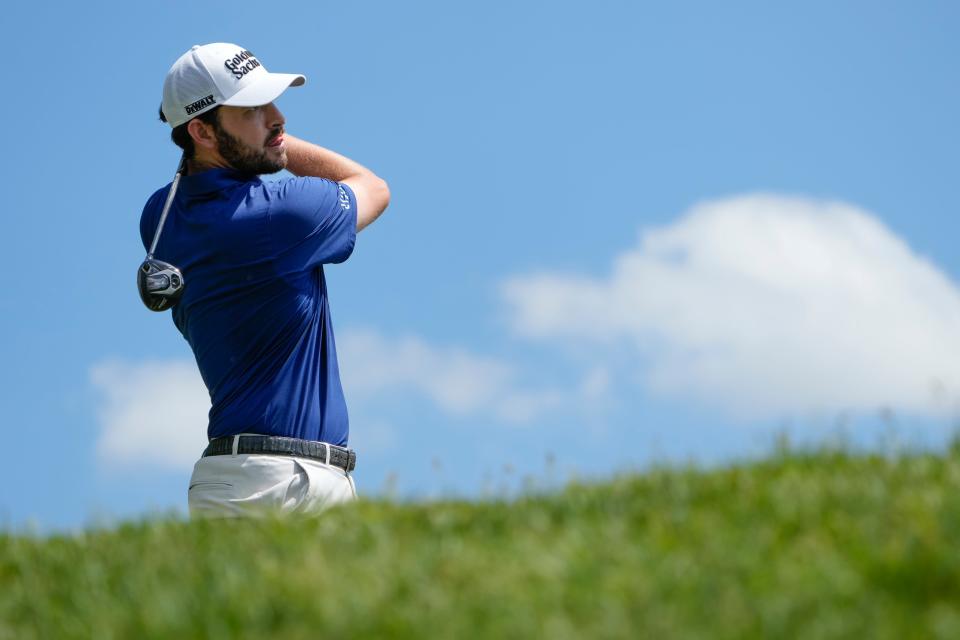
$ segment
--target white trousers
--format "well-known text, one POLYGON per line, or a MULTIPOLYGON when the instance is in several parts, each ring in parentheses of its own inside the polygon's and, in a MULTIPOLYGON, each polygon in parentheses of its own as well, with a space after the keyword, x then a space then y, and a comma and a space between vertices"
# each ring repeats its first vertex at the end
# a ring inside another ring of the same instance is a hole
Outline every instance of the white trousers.
POLYGON ((287 513, 318 513, 331 506, 356 499, 356 490, 352 477, 340 468, 307 458, 275 455, 250 454, 228 455, 201 457, 195 465, 188 490, 188 501, 191 518, 259 517, 287 513))

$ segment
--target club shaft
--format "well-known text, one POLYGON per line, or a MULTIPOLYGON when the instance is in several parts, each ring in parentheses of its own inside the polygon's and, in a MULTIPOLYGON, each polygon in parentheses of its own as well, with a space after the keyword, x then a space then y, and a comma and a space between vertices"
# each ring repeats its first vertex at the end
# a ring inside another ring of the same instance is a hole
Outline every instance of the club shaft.
POLYGON ((150 248, 147 255, 147 259, 153 258, 154 252, 158 243, 164 224, 176 192, 180 178, 186 167, 186 158, 185 155, 182 159, 174 178, 163 208, 150 248))

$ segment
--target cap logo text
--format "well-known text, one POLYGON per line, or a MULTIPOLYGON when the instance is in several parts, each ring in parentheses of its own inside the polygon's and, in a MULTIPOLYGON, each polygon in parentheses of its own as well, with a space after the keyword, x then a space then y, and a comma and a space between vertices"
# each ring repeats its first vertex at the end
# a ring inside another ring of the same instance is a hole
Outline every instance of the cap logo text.
POLYGON ((213 95, 212 94, 185 106, 186 114, 191 115, 203 109, 216 103, 213 95))
POLYGON ((256 68, 262 66, 259 62, 249 50, 243 50, 232 58, 225 60, 224 65, 233 75, 238 81, 245 75, 256 68))

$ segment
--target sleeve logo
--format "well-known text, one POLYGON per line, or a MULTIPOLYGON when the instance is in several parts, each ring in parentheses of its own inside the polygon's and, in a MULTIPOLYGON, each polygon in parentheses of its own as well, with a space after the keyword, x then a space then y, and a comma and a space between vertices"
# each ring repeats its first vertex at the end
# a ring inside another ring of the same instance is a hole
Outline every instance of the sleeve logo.
POLYGON ((341 207, 345 210, 350 210, 350 201, 349 196, 343 186, 338 184, 339 202, 341 207))

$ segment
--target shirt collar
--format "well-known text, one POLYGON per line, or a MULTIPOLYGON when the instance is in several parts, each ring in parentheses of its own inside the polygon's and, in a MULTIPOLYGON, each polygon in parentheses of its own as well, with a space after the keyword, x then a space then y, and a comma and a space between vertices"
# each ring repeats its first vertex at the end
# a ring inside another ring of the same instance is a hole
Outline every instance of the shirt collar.
POLYGON ((213 168, 197 174, 186 175, 181 178, 179 188, 188 194, 197 195, 219 191, 236 185, 240 183, 253 182, 260 182, 259 176, 240 172, 231 168, 213 168))

